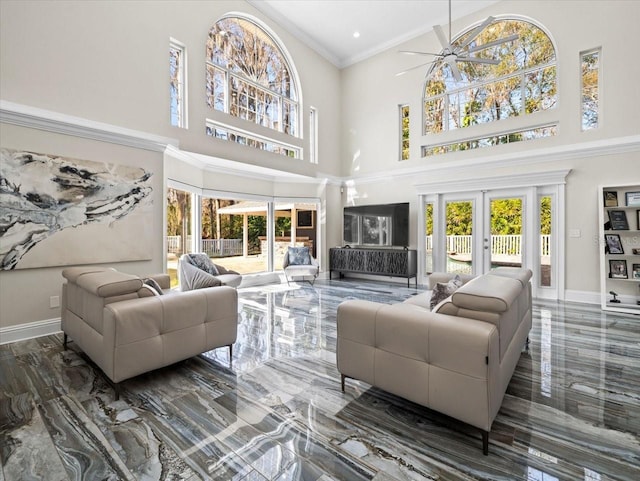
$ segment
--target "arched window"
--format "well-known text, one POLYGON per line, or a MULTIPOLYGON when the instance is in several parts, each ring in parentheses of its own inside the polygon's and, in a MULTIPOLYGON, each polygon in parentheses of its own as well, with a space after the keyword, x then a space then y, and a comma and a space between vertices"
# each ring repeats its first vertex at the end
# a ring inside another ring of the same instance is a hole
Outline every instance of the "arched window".
POLYGON ((207 101, 209 107, 295 137, 299 137, 299 101, 292 68, 277 41, 262 27, 245 17, 230 16, 217 21, 210 30, 206 48, 207 90, 207 101))
MULTIPOLYGON (((487 123, 553 108, 557 105, 556 60, 555 48, 546 33, 534 24, 523 20, 509 19, 498 19, 487 26, 467 47, 473 51, 471 56, 499 60, 496 65, 460 61, 456 63, 462 76, 461 82, 456 80, 447 62, 436 62, 427 75, 424 92, 424 135, 433 134, 487 123), (514 34, 518 34, 517 39, 479 50, 475 48, 514 34)), ((537 126, 531 129, 520 129, 516 132, 502 132, 498 135, 448 145, 443 150, 442 145, 423 147, 423 156, 454 150, 461 150, 511 142, 555 134, 555 126, 537 126)), ((469 29, 452 42, 453 48, 462 44, 474 29, 469 29)))

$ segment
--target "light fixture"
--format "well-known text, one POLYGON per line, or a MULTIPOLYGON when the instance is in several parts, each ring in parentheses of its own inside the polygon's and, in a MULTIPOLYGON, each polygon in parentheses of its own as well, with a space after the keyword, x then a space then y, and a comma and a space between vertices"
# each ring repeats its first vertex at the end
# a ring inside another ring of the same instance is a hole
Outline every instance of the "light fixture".
POLYGON ((360 37, 360 33, 359 31, 355 31, 353 34, 354 39, 355 38, 359 38, 360 37))

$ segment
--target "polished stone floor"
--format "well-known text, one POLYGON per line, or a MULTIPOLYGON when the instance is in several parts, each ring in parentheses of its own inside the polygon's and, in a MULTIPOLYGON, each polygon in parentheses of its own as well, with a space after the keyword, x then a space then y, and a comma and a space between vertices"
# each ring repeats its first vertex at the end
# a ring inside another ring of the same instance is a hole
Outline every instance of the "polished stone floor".
POLYGON ((340 379, 335 367, 336 306, 348 297, 394 303, 416 293, 414 289, 383 282, 317 280, 315 287, 275 285, 240 290, 240 321, 232 365, 225 347, 123 383, 123 394, 118 402, 102 376, 73 345, 63 352, 61 334, 0 346, 0 481, 31 480, 264 480, 346 481, 465 480, 469 479, 571 481, 640 480, 640 317, 605 313, 595 306, 535 301, 530 350, 523 353, 492 429, 489 456, 482 456, 479 432, 454 420, 351 379, 344 395, 340 390, 340 379))

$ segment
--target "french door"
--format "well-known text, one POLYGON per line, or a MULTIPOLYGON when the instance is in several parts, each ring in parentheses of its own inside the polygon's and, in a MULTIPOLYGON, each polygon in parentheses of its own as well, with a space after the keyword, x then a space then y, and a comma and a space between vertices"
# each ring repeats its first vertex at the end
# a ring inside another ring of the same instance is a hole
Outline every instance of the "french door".
POLYGON ((448 193, 423 196, 425 242, 424 247, 425 275, 434 271, 480 275, 500 266, 523 267, 533 270, 533 285, 536 296, 556 299, 561 298, 561 277, 556 256, 562 245, 558 235, 559 231, 558 190, 555 186, 543 186, 448 193))
POLYGON ((529 250, 528 239, 525 233, 528 216, 526 211, 528 192, 503 190, 483 191, 449 194, 443 196, 444 216, 443 214, 444 228, 440 230, 440 235, 445 235, 439 254, 441 258, 446 259, 445 268, 446 272, 480 275, 500 266, 522 267, 527 264, 524 258, 529 250))

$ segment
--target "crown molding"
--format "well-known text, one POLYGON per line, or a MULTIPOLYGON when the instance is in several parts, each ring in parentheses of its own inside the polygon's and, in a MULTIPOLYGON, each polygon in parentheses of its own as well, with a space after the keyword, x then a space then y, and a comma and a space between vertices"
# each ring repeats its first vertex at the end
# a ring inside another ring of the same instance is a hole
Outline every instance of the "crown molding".
POLYGON ((528 187, 533 185, 538 186, 566 184, 566 178, 572 169, 565 169, 559 170, 501 176, 485 177, 447 181, 437 181, 419 184, 415 184, 416 192, 421 195, 440 194, 480 190, 481 191, 508 188, 515 188, 528 187))
POLYGON ((179 142, 175 139, 147 133, 87 119, 11 102, 4 100, 0 100, 0 122, 35 129, 94 140, 112 143, 129 147, 157 152, 163 152, 168 145, 177 146, 179 142))
MULTIPOLYGON (((462 173, 468 174, 469 170, 475 168, 492 168, 511 167, 525 165, 529 167, 573 159, 640 151, 640 135, 635 135, 546 148, 529 151, 487 156, 477 156, 444 163, 432 163, 427 165, 393 170, 391 174, 395 180, 406 178, 411 178, 428 173, 436 172, 440 175, 454 175, 462 173)), ((387 171, 361 175, 344 177, 344 183, 364 185, 371 183, 388 182, 391 173, 387 171)), ((468 151, 463 154, 473 153, 478 151, 468 151)))
POLYGON ((323 184, 342 185, 342 179, 319 174, 315 177, 239 162, 203 154, 185 151, 172 146, 167 146, 165 154, 176 159, 203 170, 214 172, 217 174, 226 174, 244 178, 248 178, 271 182, 284 183, 306 183, 316 185, 323 184))

